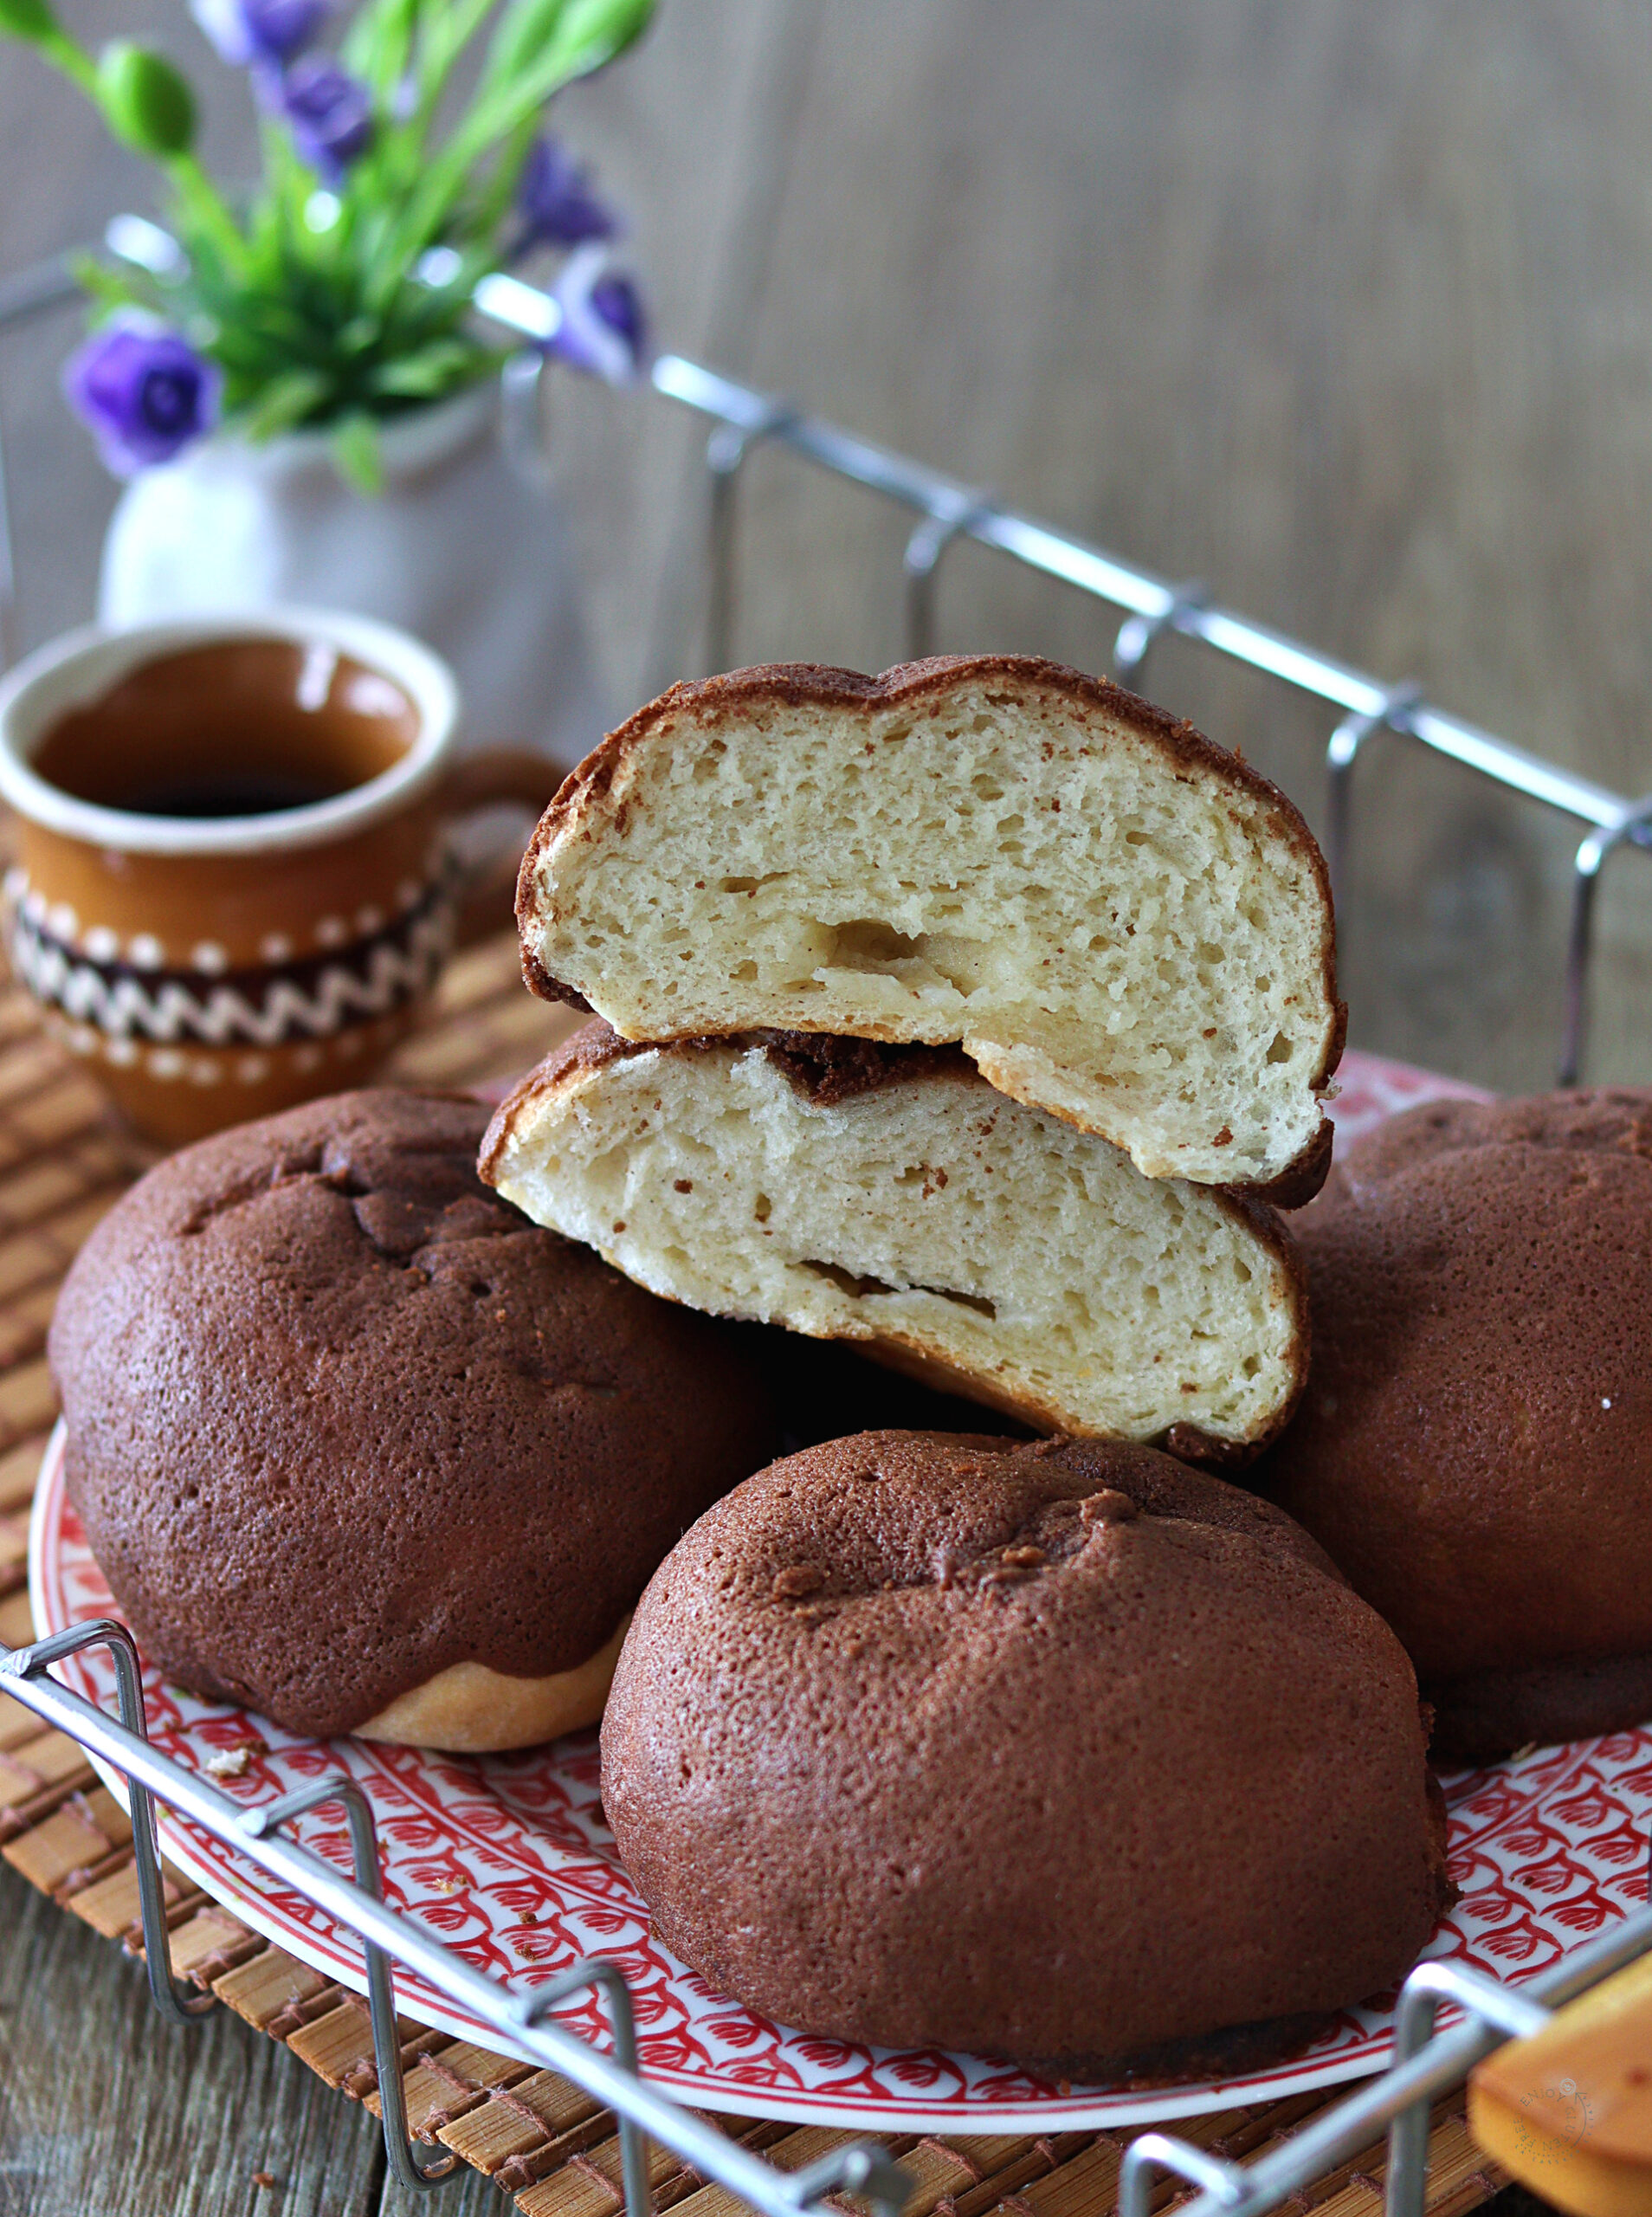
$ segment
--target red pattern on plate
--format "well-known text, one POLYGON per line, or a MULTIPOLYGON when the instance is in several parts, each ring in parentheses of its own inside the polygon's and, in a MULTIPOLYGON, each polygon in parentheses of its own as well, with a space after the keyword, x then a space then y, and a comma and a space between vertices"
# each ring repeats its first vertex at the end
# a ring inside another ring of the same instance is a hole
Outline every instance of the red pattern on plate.
MULTIPOLYGON (((1305 2059, 1236 2080, 1144 2096, 1057 2086, 1000 2063, 959 2054, 877 2051, 787 2031, 716 1995, 652 1936, 647 1910, 619 1863, 600 1810, 594 1732, 518 1755, 467 1760, 358 1742, 306 1742, 242 1711, 198 1701, 145 1673, 151 1738, 191 1769, 244 1748, 246 1768, 218 1781, 237 1801, 266 1801, 326 1769, 342 1767, 364 1785, 378 1823, 386 1898, 481 1969, 519 1989, 530 1988, 584 1954, 616 1958, 631 1982, 643 2070, 665 2089, 699 2107, 891 2130, 1119 2126, 1326 2086, 1381 2068, 1391 2054, 1391 1996, 1344 2015, 1305 2059)), ((1452 1870, 1463 1897, 1429 1950, 1518 1984, 1646 1898, 1646 1838, 1652 1811, 1652 1729, 1578 1742, 1447 1781, 1452 1870)), ((160 1826, 166 1852, 250 1924, 349 1988, 364 1988, 358 1949, 311 1903, 246 1865, 224 1845, 163 1812, 160 1826)), ((37 1493, 30 1561, 31 1598, 43 1631, 115 1612, 66 1497, 55 1435, 37 1493)), ((1475 1089, 1365 1055, 1345 1057, 1336 1116, 1345 1139, 1400 1108, 1443 1093, 1474 1097, 1475 1089)), ((498 2044, 498 2036, 414 1978, 397 1973, 397 2005, 423 2021, 498 2044)), ((298 1836, 342 1870, 350 1865, 342 1818, 326 1811, 302 1821, 298 1836)), ((62 1666, 68 1684, 113 1706, 113 1671, 96 1654, 62 1666)), ((606 2046, 601 2003, 591 1996, 558 2013, 574 2031, 606 2046)))

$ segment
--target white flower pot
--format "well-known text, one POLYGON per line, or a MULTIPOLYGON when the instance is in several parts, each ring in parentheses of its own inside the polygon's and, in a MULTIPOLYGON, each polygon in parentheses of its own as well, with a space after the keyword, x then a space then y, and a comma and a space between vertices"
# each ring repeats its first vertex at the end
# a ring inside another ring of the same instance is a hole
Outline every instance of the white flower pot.
POLYGON ((465 746, 510 743, 535 747, 567 766, 592 747, 609 721, 592 676, 566 522, 555 499, 513 466, 500 437, 499 393, 490 385, 390 422, 383 430, 384 492, 365 496, 338 475, 323 433, 301 431, 257 447, 227 433, 198 443, 171 463, 143 470, 123 491, 105 539, 100 588, 99 620, 113 629, 173 617, 257 611, 281 603, 332 607, 389 621, 423 639, 448 661, 460 679, 465 746))

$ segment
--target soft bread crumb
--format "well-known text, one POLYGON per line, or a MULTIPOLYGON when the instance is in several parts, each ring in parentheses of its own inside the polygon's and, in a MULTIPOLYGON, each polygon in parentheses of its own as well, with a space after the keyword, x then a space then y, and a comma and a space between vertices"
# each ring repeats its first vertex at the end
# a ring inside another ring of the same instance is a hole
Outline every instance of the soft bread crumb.
POLYGON ((1256 774, 1119 689, 1029 659, 982 658, 867 679, 778 667, 676 689, 615 734, 558 796, 525 863, 519 913, 531 974, 574 990, 628 1039, 656 1041, 773 1027, 963 1046, 995 1087, 1120 1145, 1146 1175, 1266 1186, 1311 1153, 1321 1128, 1320 1094, 1340 1046, 1328 886, 1312 836, 1292 805, 1256 774))
POLYGON ((953 1388, 1041 1425, 1151 1442, 1181 1424, 1239 1447, 1258 1444, 1280 1426, 1299 1389, 1306 1357, 1302 1295, 1288 1246, 1271 1214, 1182 1181, 1144 1180, 1116 1147, 996 1093, 960 1059, 828 1107, 800 1094, 760 1044, 628 1050, 595 1067, 575 1057, 527 1082, 501 1111, 484 1152, 484 1174, 532 1218, 594 1246, 640 1284, 700 1309, 771 1322, 816 1337, 863 1340, 900 1365, 948 1371, 953 1388))

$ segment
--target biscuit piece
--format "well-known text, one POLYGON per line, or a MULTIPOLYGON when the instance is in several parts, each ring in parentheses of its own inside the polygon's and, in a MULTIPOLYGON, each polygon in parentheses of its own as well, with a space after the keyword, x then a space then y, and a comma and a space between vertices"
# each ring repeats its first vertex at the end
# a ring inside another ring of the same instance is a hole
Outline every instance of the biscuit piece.
POLYGON ((1306 1304, 1292 1247, 1271 1209, 1217 1189, 1144 1179, 1111 1144, 995 1092, 957 1050, 900 1049, 799 1035, 653 1047, 627 1043, 599 1023, 579 1031, 503 1105, 484 1145, 481 1174, 532 1218, 590 1244, 639 1283, 693 1307, 858 1342, 881 1361, 1042 1428, 1165 1442, 1188 1459, 1244 1460, 1285 1421, 1307 1369, 1306 1304))
POLYGON ((527 1743, 597 1720, 628 1613, 653 1569, 694 1516, 778 1444, 756 1365, 727 1328, 652 1298, 581 1248, 532 1225, 477 1180, 474 1160, 488 1111, 474 1100, 382 1090, 326 1099, 197 1143, 152 1169, 97 1227, 68 1273, 49 1348, 67 1420, 68 1490, 100 1564, 150 1662, 200 1694, 243 1703, 307 1735, 350 1731, 467 1751, 527 1743))
POLYGON ((1119 1144, 1145 1174, 1260 1188, 1287 1207, 1316 1192, 1329 1164, 1330 1133, 1320 1104, 1343 1040, 1328 879, 1312 834, 1286 796, 1230 753, 1112 684, 1032 657, 972 656, 908 664, 877 677, 806 665, 771 665, 674 688, 610 735, 564 784, 525 856, 517 899, 526 976, 538 991, 592 1008, 628 1038, 653 1041, 787 1027, 898 1043, 959 1044, 997 1089, 1119 1144))
POLYGON ((623 1856, 668 1945, 718 1991, 809 2033, 885 2046, 973 2050, 1083 2079, 1172 2078, 1256 2065, 1305 2042, 1330 2013, 1397 1981, 1429 1936, 1445 1900, 1442 1806, 1430 1790, 1415 1679, 1400 1645, 1299 1529, 1269 1506, 1147 1450, 1114 1444, 875 1432, 805 1451, 753 1477, 700 1519, 649 1582, 623 1651, 603 1729, 602 1800, 623 1856))
POLYGON ((1436 1716, 1436 1748, 1474 1760, 1643 1722, 1652 1711, 1652 1092, 1598 1089, 1495 1102, 1429 1102, 1390 1120, 1340 1158, 1323 1197, 1296 1222, 1309 1275, 1314 1363, 1299 1415, 1256 1479, 1313 1534, 1405 1642, 1436 1716))

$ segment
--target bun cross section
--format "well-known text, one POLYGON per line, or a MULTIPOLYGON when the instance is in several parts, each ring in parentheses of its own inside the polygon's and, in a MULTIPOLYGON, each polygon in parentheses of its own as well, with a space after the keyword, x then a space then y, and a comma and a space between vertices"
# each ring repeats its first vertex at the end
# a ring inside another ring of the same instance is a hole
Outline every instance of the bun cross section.
POLYGON ((593 1010, 626 1039, 661 1043, 777 1029, 905 1044, 958 1045, 997 1092, 1113 1143, 1145 1176, 1251 1189, 1287 1207, 1313 1197, 1328 1168, 1331 1133, 1320 1103, 1344 1041, 1328 878, 1311 832, 1289 799, 1238 758, 1113 684, 1036 658, 978 655, 907 664, 877 677, 810 665, 771 665, 674 688, 612 734, 564 784, 525 856, 517 898, 526 976, 537 991, 593 1010))
POLYGON ((625 1042, 599 1021, 587 1024, 505 1102, 482 1145, 481 1175, 532 1218, 591 1246, 640 1285, 694 1308, 851 1341, 888 1366, 1045 1429, 1159 1443, 1191 1462, 1246 1461, 1284 1425, 1307 1375, 1307 1304, 1296 1255, 1274 1211, 1247 1195, 1142 1176, 1116 1147, 995 1091, 957 1049, 890 1048, 797 1034, 653 1045, 625 1042))

